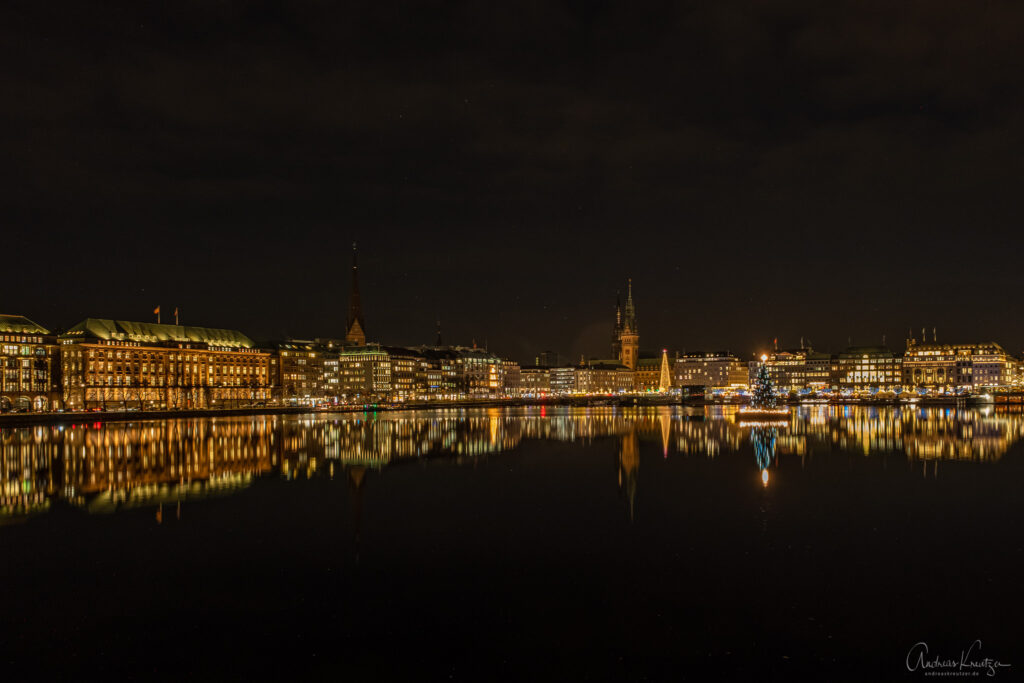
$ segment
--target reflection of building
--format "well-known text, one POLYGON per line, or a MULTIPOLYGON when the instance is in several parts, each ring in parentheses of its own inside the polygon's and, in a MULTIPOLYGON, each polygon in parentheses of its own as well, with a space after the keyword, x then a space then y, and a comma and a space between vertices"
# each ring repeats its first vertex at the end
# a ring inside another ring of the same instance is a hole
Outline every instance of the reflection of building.
POLYGON ((118 507, 160 503, 229 491, 248 484, 255 477, 270 471, 275 461, 272 427, 277 418, 256 417, 224 420, 182 420, 94 425, 80 424, 70 427, 42 426, 4 430, 0 440, 0 513, 17 517, 47 506, 53 496, 95 512, 113 511, 118 507))
POLYGON ((636 431, 632 430, 621 437, 620 444, 618 466, 618 481, 619 487, 628 500, 629 515, 631 522, 635 517, 635 509, 638 480, 639 454, 639 444, 636 431))
POLYGON ((268 353, 259 351, 250 339, 239 331, 231 330, 88 318, 60 335, 65 403, 71 409, 120 407, 157 408, 202 408, 255 403, 269 399, 268 353))
POLYGON ((601 437, 618 439, 618 482, 635 515, 640 441, 654 444, 668 457, 671 451, 685 457, 716 458, 771 445, 772 454, 803 456, 816 451, 849 451, 869 456, 903 452, 909 459, 990 462, 999 460, 1010 446, 1024 437, 1024 413, 966 409, 814 405, 793 409, 787 429, 761 431, 772 439, 758 442, 751 429, 739 425, 720 408, 709 407, 697 414, 677 408, 543 408, 394 412, 376 419, 264 416, 25 427, 0 430, 0 523, 47 511, 55 498, 99 512, 226 493, 249 484, 256 477, 275 473, 286 479, 334 476, 342 469, 383 469, 400 461, 428 463, 437 456, 459 465, 515 448, 528 438, 588 443, 601 437))
POLYGON ((56 339, 45 328, 22 316, 12 315, 0 315, 0 412, 15 410, 44 410, 60 408, 62 404, 61 367, 56 339))

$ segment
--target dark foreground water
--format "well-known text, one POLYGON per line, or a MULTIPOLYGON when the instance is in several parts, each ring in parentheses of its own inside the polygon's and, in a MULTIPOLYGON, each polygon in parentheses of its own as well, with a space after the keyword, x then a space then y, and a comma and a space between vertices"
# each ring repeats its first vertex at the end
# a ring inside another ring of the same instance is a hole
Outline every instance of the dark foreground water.
POLYGON ((995 670, 995 679, 1016 679, 1024 668, 1021 645, 1024 587, 1024 420, 1019 411, 802 407, 779 425, 743 425, 721 412, 678 409, 525 409, 186 420, 0 430, 2 502, 0 513, 0 669, 8 680, 176 679, 485 680, 495 678, 581 680, 929 679, 910 650, 924 641, 932 658, 957 659, 978 639, 968 661, 992 657, 1013 666, 995 670))

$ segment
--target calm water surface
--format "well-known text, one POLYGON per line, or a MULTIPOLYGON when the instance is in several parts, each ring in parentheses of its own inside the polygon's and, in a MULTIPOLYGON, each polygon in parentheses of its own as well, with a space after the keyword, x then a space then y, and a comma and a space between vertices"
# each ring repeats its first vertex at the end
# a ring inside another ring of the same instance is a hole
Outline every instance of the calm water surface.
POLYGON ((526 678, 645 680, 726 679, 920 679, 906 670, 907 652, 919 640, 952 657, 980 638, 984 654, 1014 665, 996 677, 1016 677, 1024 667, 1021 647, 1024 416, 1018 411, 801 406, 778 425, 746 425, 715 409, 538 408, 94 423, 0 430, 1 666, 16 679, 89 678, 453 679, 526 678))

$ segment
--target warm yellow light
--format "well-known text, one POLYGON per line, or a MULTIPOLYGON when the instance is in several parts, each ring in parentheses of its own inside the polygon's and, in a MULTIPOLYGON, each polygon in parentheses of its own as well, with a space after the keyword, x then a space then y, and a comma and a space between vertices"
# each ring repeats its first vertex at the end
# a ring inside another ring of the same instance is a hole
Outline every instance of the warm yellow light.
POLYGON ((761 479, 764 486, 767 486, 769 481, 769 473, 767 469, 763 470, 762 471, 761 479))
POLYGON ((765 354, 762 354, 761 357, 760 356, 762 362, 766 362, 768 358, 769 357, 765 354))

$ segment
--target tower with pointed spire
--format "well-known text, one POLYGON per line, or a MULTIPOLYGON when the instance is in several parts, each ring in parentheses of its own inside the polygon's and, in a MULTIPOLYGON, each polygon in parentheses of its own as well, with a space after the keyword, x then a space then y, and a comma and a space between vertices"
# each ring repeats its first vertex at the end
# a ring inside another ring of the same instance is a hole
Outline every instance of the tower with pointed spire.
POLYGON ((353 242, 352 265, 352 280, 348 316, 345 339, 347 343, 361 346, 366 344, 365 323, 362 312, 358 281, 357 252, 357 245, 353 242))
POLYGON ((615 319, 615 323, 612 335, 612 358, 618 359, 621 354, 621 345, 620 338, 622 331, 622 310, 619 292, 616 292, 615 319))
POLYGON ((639 351, 639 337, 636 318, 636 312, 633 300, 631 279, 628 279, 627 296, 624 313, 620 313, 617 306, 617 321, 616 325, 617 341, 613 348, 620 363, 632 370, 636 369, 639 351))

